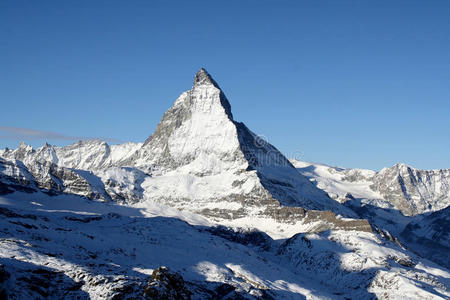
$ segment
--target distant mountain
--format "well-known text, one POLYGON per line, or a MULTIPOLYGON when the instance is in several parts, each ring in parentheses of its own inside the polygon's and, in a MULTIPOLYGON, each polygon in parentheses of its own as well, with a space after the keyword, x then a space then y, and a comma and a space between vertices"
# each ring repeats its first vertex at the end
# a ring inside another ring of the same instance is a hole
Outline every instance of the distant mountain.
POLYGON ((311 179, 320 188, 327 192, 334 198, 338 198, 343 201, 345 200, 345 194, 349 193, 356 198, 360 198, 377 206, 394 208, 401 211, 406 216, 411 216, 441 210, 450 206, 450 170, 448 169, 426 171, 413 168, 404 164, 397 164, 390 168, 385 168, 378 172, 361 169, 347 169, 332 167, 320 164, 307 163, 295 160, 291 160, 301 173, 311 179))
POLYGON ((414 215, 437 211, 445 208, 450 205, 450 170, 435 170, 427 171, 415 169, 404 164, 397 164, 390 168, 386 168, 377 173, 373 180, 372 189, 379 192, 383 197, 406 215, 414 215))

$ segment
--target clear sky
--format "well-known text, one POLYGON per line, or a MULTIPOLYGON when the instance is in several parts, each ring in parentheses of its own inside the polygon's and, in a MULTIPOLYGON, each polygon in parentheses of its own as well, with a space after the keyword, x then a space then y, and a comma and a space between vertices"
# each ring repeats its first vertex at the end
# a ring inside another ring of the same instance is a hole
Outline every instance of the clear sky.
POLYGON ((107 138, 111 141, 143 141, 152 133, 165 110, 169 108, 180 93, 190 88, 194 74, 201 67, 205 67, 220 85, 230 101, 235 119, 242 121, 256 133, 261 134, 288 156, 332 165, 378 169, 401 162, 420 168, 450 168, 450 1, 249 1, 41 1, 1 0, 0 6, 0 148, 15 148, 21 140, 37 147, 47 141, 56 145, 64 145, 85 137, 107 138))

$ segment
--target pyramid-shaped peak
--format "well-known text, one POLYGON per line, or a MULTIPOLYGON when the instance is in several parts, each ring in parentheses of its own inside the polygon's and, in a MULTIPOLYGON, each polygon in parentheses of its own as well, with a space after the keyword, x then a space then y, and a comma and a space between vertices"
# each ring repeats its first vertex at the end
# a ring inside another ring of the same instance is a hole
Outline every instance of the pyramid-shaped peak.
POLYGON ((194 78, 194 87, 204 85, 212 85, 220 89, 218 85, 208 72, 203 68, 201 68, 196 74, 194 78))

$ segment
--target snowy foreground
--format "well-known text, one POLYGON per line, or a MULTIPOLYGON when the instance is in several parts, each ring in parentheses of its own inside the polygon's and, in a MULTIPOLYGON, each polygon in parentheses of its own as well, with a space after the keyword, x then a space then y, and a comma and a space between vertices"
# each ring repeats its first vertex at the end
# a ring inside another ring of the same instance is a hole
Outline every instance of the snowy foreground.
POLYGON ((336 299, 450 299, 450 170, 418 170, 402 164, 376 171, 339 168, 287 159, 272 145, 261 139, 243 124, 234 120, 229 102, 217 84, 202 68, 196 75, 192 89, 182 94, 163 116, 155 131, 144 143, 113 145, 100 141, 82 141, 61 148, 46 144, 38 149, 22 144, 16 149, 0 149, 0 299, 336 299))
POLYGON ((301 234, 274 240, 264 233, 248 230, 235 231, 224 227, 217 227, 200 217, 160 206, 151 206, 147 209, 100 203, 74 196, 50 197, 44 194, 32 194, 16 193, 0 200, 0 231, 1 235, 0 260, 3 280, 2 287, 14 299, 16 294, 18 299, 75 297, 100 299, 141 297, 153 271, 163 265, 183 276, 185 287, 191 294, 192 299, 219 298, 227 295, 273 299, 332 299, 345 297, 366 299, 376 297, 422 299, 450 297, 450 272, 403 250, 394 242, 383 240, 371 233, 338 231, 328 231, 315 234, 301 234))

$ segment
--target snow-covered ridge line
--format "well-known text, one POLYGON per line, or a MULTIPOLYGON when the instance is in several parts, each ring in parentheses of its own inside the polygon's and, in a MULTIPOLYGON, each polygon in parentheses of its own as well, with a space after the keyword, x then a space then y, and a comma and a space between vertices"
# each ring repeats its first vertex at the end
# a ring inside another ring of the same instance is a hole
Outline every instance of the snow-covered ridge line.
POLYGON ((142 143, 127 143, 115 145, 109 145, 107 142, 99 140, 85 140, 61 147, 49 145, 48 143, 36 149, 22 142, 19 147, 15 149, 4 149, 0 150, 0 157, 11 160, 12 159, 20 160, 26 164, 31 164, 35 162, 49 162, 61 167, 78 169, 83 170, 92 170, 104 168, 119 164, 130 156, 140 148, 142 147, 142 143))
POLYGON ((362 169, 345 169, 319 164, 309 163, 296 160, 290 160, 301 173, 309 178, 316 183, 318 187, 326 191, 334 198, 342 202, 347 200, 345 194, 350 193, 352 197, 359 198, 363 201, 384 208, 394 208, 400 210, 403 214, 411 216, 441 210, 450 206, 450 169, 434 170, 421 170, 410 167, 404 164, 396 164, 390 168, 384 168, 378 172, 362 169))

